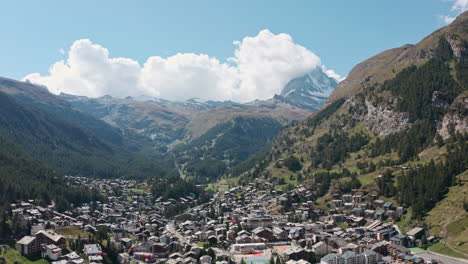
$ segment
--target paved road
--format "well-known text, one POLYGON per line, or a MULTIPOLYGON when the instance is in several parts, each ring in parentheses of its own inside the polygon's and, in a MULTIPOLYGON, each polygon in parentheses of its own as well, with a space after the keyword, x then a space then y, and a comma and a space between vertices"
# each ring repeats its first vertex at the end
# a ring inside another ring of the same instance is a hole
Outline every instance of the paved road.
POLYGON ((466 260, 466 262, 459 261, 450 257, 439 254, 436 255, 430 252, 423 252, 421 253, 417 253, 413 255, 423 258, 425 261, 436 260, 441 262, 444 264, 455 264, 468 263, 468 260, 466 260))
POLYGON ((182 243, 186 243, 186 240, 183 235, 182 235, 177 231, 175 227, 174 222, 168 222, 170 223, 166 224, 166 229, 170 234, 174 234, 179 240, 182 243))

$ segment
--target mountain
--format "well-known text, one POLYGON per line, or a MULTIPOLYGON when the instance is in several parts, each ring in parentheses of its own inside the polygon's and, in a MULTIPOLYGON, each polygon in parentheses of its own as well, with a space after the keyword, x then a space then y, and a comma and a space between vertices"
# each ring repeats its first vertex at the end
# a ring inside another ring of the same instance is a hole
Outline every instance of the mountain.
POLYGON ((150 139, 158 148, 167 148, 168 145, 175 141, 183 138, 185 126, 196 113, 211 108, 211 105, 194 102, 174 102, 163 100, 141 100, 130 98, 119 99, 108 96, 97 98, 90 98, 82 96, 77 96, 65 94, 61 94, 60 97, 68 102, 74 107, 88 113, 114 127, 130 131, 150 139))
MULTIPOLYGON (((408 212, 397 224, 404 230, 418 224, 437 224, 438 228, 430 228, 434 232, 442 232, 455 225, 468 222, 467 213, 450 214, 455 218, 435 217, 432 210, 443 211, 448 201, 460 201, 453 190, 455 185, 466 187, 466 175, 468 166, 468 79, 468 12, 464 12, 451 24, 436 31, 415 45, 408 45, 383 52, 357 65, 331 95, 327 105, 301 122, 283 129, 261 161, 240 177, 239 184, 246 184, 253 181, 271 183, 279 190, 289 190, 299 183, 306 184, 318 206, 323 208, 336 194, 360 191, 366 199, 373 196, 406 208, 408 212)), ((433 233, 447 239, 461 239, 457 234, 449 232, 448 237, 441 233, 433 233)), ((468 253, 468 248, 462 244, 453 245, 458 249, 468 253)), ((458 203, 457 208, 464 207, 458 203)))
POLYGON ((57 171, 59 175, 65 174, 102 177, 147 177, 157 175, 162 175, 173 167, 172 162, 166 162, 158 152, 146 147, 148 139, 116 128, 88 114, 74 108, 67 102, 52 94, 42 87, 2 78, 0 82, 0 135, 16 144, 34 158, 57 171))
POLYGON ((320 67, 304 76, 293 80, 286 85, 281 94, 269 100, 262 101, 258 100, 245 104, 236 103, 231 101, 201 101, 195 98, 182 102, 171 101, 145 96, 136 97, 116 98, 105 96, 98 98, 91 98, 66 94, 61 94, 60 98, 64 99, 74 107, 90 114, 113 126, 123 129, 130 130, 140 135, 150 138, 158 148, 166 149, 172 144, 179 141, 189 141, 199 137, 215 126, 237 116, 250 116, 271 117, 276 119, 283 125, 295 120, 302 120, 310 113, 317 110, 322 106, 337 84, 335 80, 326 75, 320 67))
POLYGON ((325 103, 337 85, 337 81, 325 74, 319 66, 317 68, 304 76, 291 80, 283 89, 280 96, 292 103, 304 109, 315 111, 321 108, 325 103))
POLYGON ((393 78, 403 69, 412 65, 419 66, 425 63, 435 55, 435 49, 440 38, 448 34, 453 36, 448 40, 450 44, 455 50, 456 56, 460 56, 463 51, 456 45, 459 40, 464 40, 468 37, 466 16, 466 12, 459 16, 456 20, 449 25, 437 30, 425 38, 415 45, 407 44, 401 47, 387 50, 370 58, 365 61, 360 63, 353 68, 345 80, 340 83, 335 91, 331 94, 330 99, 334 100, 341 97, 348 97, 365 88, 377 84, 382 83, 386 80, 393 78))
POLYGON ((213 178, 214 170, 218 176, 229 172, 237 165, 249 158, 262 149, 276 136, 280 128, 293 122, 302 120, 322 106, 337 84, 335 80, 327 76, 320 67, 301 77, 293 80, 285 86, 281 94, 267 100, 256 100, 252 102, 243 104, 230 101, 202 101, 194 97, 184 102, 172 101, 144 96, 137 97, 115 98, 108 96, 97 98, 91 98, 66 94, 60 94, 60 98, 68 102, 73 107, 91 115, 122 131, 130 131, 151 140, 154 147, 170 155, 174 154, 179 170, 184 176, 205 182, 213 178), (200 159, 204 159, 204 168, 192 169, 196 162, 200 168, 200 159), (257 130, 265 134, 257 134, 257 130), (244 146, 241 151, 238 146, 244 146))
POLYGON ((14 97, 19 102, 36 107, 45 111, 49 112, 62 119, 68 121, 86 129, 93 133, 103 140, 113 144, 120 145, 124 144, 124 133, 119 129, 111 126, 95 118, 91 115, 74 108, 66 101, 48 92, 47 88, 40 86, 31 84, 26 82, 22 82, 0 77, 0 91, 1 91, 14 97))
POLYGON ((174 147, 172 151, 176 157, 181 172, 185 177, 201 183, 207 183, 215 181, 222 175, 229 174, 236 165, 246 160, 263 148, 274 138, 283 126, 275 119, 270 117, 250 116, 235 116, 227 121, 214 126, 201 136, 187 143, 179 144, 174 147))

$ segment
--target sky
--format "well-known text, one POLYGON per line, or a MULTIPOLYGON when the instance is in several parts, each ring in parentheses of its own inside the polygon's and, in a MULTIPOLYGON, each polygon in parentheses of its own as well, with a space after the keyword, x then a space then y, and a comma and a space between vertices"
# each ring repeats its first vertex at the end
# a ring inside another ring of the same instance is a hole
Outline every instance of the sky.
POLYGON ((346 76, 354 65, 386 49, 417 42, 438 28, 451 22, 455 16, 468 9, 468 0, 404 0, 382 1, 369 0, 351 1, 300 0, 296 1, 251 0, 223 1, 178 1, 137 0, 133 1, 54 1, 17 0, 2 2, 0 49, 0 76, 29 81, 47 86, 53 94, 62 92, 95 97, 107 94, 117 97, 147 95, 174 100, 184 100, 195 97, 205 100, 222 100, 249 101, 255 99, 266 99, 281 91, 287 82, 317 68, 322 68, 329 76, 340 80, 346 76))

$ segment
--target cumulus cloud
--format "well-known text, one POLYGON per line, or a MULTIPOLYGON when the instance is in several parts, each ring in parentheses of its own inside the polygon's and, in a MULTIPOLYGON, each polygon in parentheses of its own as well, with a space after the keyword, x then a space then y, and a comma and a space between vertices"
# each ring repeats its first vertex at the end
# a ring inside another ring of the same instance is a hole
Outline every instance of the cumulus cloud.
POLYGON ((459 14, 460 14, 468 10, 468 0, 449 0, 449 2, 452 2, 451 13, 453 14, 447 15, 441 16, 441 17, 445 24, 449 24, 453 22, 459 14))
POLYGON ((154 57, 150 57, 143 66, 140 73, 141 87, 149 92, 149 95, 157 96, 165 99, 176 100, 185 100, 189 98, 199 98, 207 100, 224 100, 237 98, 233 94, 239 83, 236 68, 232 67, 225 63, 221 63, 216 59, 204 54, 200 55, 189 53, 177 54, 168 58, 154 57))
POLYGON ((234 57, 228 59, 235 64, 238 71, 238 77, 240 81, 239 89, 235 90, 237 96, 244 100, 265 99, 272 97, 275 93, 279 94, 288 81, 303 75, 309 72, 321 64, 320 58, 310 51, 303 47, 294 43, 290 35, 284 33, 276 35, 267 30, 262 30, 256 37, 246 37, 241 41, 235 41, 233 44, 237 46, 234 57), (242 98, 244 95, 248 95, 248 98, 242 98))
POLYGON ((234 54, 226 63, 205 54, 181 53, 166 58, 157 56, 149 57, 143 65, 134 60, 127 58, 111 58, 106 48, 93 43, 88 39, 83 39, 75 41, 70 48, 66 60, 58 61, 51 66, 47 75, 42 76, 38 73, 33 73, 24 77, 23 80, 45 85, 53 94, 66 93, 96 97, 108 94, 117 97, 148 95, 173 100, 184 100, 195 97, 205 100, 230 100, 244 102, 256 99, 269 99, 275 94, 279 94, 286 83, 292 79, 303 75, 319 66, 331 77, 340 81, 341 77, 332 70, 326 70, 321 63, 320 58, 308 49, 295 43, 290 35, 284 33, 275 35, 268 30, 261 30, 257 36, 245 38, 234 42, 235 48, 234 54))
POLYGON ((139 77, 141 69, 137 61, 125 58, 109 58, 109 51, 103 47, 92 43, 87 39, 82 39, 74 42, 71 47, 66 61, 62 60, 55 63, 49 68, 49 75, 45 76, 35 73, 28 75, 22 79, 47 86, 50 92, 57 94, 61 92, 94 97, 101 96, 107 94, 124 96, 130 93, 134 94, 136 92, 143 93, 144 89, 139 84, 139 77))

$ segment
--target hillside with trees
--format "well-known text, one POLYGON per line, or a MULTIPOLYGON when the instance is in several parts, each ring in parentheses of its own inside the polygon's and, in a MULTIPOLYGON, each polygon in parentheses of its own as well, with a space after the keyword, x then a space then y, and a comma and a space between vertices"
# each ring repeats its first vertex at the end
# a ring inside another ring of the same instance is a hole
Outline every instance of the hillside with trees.
POLYGON ((257 177, 275 183, 277 189, 287 189, 292 178, 309 186, 318 200, 331 199, 331 194, 342 193, 359 188, 380 197, 394 201, 411 212, 406 223, 410 225, 426 221, 429 212, 447 198, 451 187, 462 183, 459 176, 468 170, 468 154, 466 149, 468 138, 468 107, 466 74, 468 57, 467 12, 450 25, 435 32, 416 45, 407 45, 401 48, 384 52, 356 66, 345 81, 340 83, 326 106, 306 120, 282 130, 263 160, 240 177, 239 182, 246 183, 257 177), (366 64, 371 64, 376 67, 365 75, 366 64))

